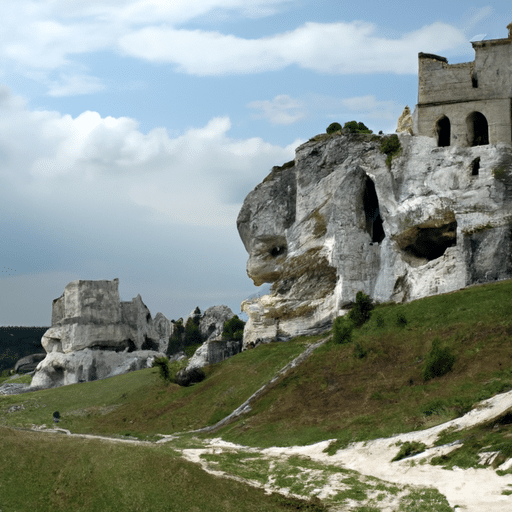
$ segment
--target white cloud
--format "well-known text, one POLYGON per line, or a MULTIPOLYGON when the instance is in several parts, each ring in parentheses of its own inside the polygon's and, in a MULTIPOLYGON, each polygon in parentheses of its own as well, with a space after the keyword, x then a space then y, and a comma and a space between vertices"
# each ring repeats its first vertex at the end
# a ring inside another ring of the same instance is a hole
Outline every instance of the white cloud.
POLYGON ((305 104, 300 100, 295 99, 287 95, 278 95, 272 100, 260 100, 254 101, 248 104, 248 108, 256 110, 255 118, 260 118, 267 119, 273 124, 287 125, 292 124, 305 117, 305 104))
POLYGON ((51 83, 48 93, 50 96, 57 97, 88 94, 97 92, 106 88, 102 81, 98 78, 85 75, 72 75, 62 74, 60 82, 51 83))
POLYGON ((406 34, 398 39, 385 39, 377 35, 377 28, 374 24, 359 22, 339 23, 307 23, 293 31, 258 39, 244 39, 236 36, 198 30, 177 29, 170 27, 145 27, 120 38, 119 45, 126 54, 151 61, 173 63, 184 73, 199 75, 219 75, 233 73, 253 73, 280 69, 292 65, 326 74, 407 73, 412 74, 417 72, 417 55, 419 51, 441 53, 468 44, 462 31, 447 24, 438 22, 406 34))
POLYGON ((229 136, 231 125, 229 118, 214 118, 203 127, 191 129, 172 139, 164 128, 156 128, 145 134, 139 131, 135 120, 128 118, 101 117, 97 112, 85 112, 75 118, 55 112, 29 110, 22 100, 11 95, 4 87, 0 92, 0 179, 21 195, 19 205, 36 198, 51 210, 55 204, 69 205, 70 223, 76 213, 77 219, 84 214, 83 210, 105 209, 105 200, 110 205, 108 211, 133 208, 137 205, 148 209, 159 222, 204 225, 234 225, 241 202, 252 186, 256 185, 273 165, 290 159, 299 140, 285 148, 270 144, 260 138, 234 139, 229 136))
MULTIPOLYGON (((468 44, 462 31, 446 23, 435 23, 393 39, 380 37, 375 24, 363 22, 307 23, 293 30, 255 39, 247 39, 227 33, 185 29, 186 22, 223 11, 246 17, 269 16, 292 0, 174 0, 170 2, 158 0, 102 1, 57 0, 45 2, 18 1, 0 3, 0 18, 3 22, 0 34, 0 72, 16 72, 48 83, 50 72, 58 70, 64 77, 58 84, 50 83, 50 94, 60 96, 99 91, 101 83, 78 64, 78 55, 99 52, 119 52, 125 55, 149 61, 173 64, 183 73, 198 75, 213 75, 255 73, 279 69, 293 65, 319 73, 332 74, 389 73, 416 73, 418 51, 444 53, 468 44)), ((476 17, 480 18, 488 13, 483 9, 476 17)))

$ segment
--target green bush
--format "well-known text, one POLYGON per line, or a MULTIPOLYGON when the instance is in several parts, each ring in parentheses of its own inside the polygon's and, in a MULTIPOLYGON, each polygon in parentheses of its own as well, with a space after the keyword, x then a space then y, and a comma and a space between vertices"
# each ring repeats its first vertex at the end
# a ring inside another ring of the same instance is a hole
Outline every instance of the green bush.
POLYGON ((441 342, 439 338, 435 338, 432 343, 432 347, 426 358, 426 359, 423 371, 423 377, 425 381, 429 380, 436 377, 440 377, 446 374, 452 370, 455 360, 455 356, 450 351, 448 347, 441 347, 441 342))
POLYGON ((342 128, 340 124, 336 122, 333 122, 327 127, 326 132, 327 134, 331 134, 341 130, 342 128))
POLYGON ((333 324, 332 339, 334 343, 339 344, 344 344, 352 342, 352 332, 355 326, 353 322, 346 316, 336 317, 333 324))
POLYGON ((360 327, 369 320, 371 315, 371 311, 374 309, 374 305, 372 299, 362 291, 358 291, 356 295, 356 302, 354 306, 348 314, 348 317, 353 323, 356 327, 360 327))
POLYGON ((406 326, 408 322, 404 314, 400 313, 397 314, 396 323, 398 327, 404 327, 406 326))
POLYGON ((202 337, 199 328, 199 317, 189 317, 186 323, 184 333, 184 345, 186 346, 203 343, 202 337))
POLYGON ((391 461, 397 461, 402 459, 408 457, 424 452, 427 446, 423 443, 414 441, 412 442, 406 441, 401 447, 399 453, 391 461))
POLYGON ((381 152, 387 155, 386 161, 387 167, 391 166, 391 162, 393 158, 399 154, 401 150, 401 146, 400 141, 397 135, 395 133, 389 137, 383 138, 381 142, 380 149, 381 152))
POLYGON ((347 130, 351 133, 364 133, 369 134, 374 133, 368 127, 363 124, 365 123, 354 121, 350 121, 345 123, 343 129, 347 130))
POLYGON ((223 327, 222 338, 225 340, 231 340, 240 341, 243 339, 243 335, 245 324, 236 314, 229 320, 225 322, 223 327))
POLYGON ((160 377, 165 383, 170 382, 170 372, 169 361, 167 357, 154 358, 152 367, 158 368, 160 377))

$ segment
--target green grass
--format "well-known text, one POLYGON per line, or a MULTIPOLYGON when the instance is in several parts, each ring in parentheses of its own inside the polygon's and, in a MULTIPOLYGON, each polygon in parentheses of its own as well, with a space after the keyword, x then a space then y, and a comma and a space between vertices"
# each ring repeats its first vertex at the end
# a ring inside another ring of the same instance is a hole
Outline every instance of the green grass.
POLYGON ((251 446, 260 446, 306 444, 332 438, 338 439, 337 445, 332 445, 332 451, 353 441, 361 441, 430 427, 465 414, 474 403, 512 388, 512 318, 510 314, 512 281, 473 287, 454 293, 427 298, 406 304, 382 304, 375 309, 371 320, 353 334, 354 343, 343 345, 327 344, 318 349, 304 364, 278 382, 255 403, 250 415, 222 429, 221 434, 226 439, 251 446), (443 376, 424 381, 423 374, 425 359, 436 337, 456 356, 452 371, 443 376), (367 353, 363 358, 354 357, 355 342, 367 353), (405 318, 407 323, 397 322, 397 318, 405 318))
MULTIPOLYGON (((181 459, 174 451, 164 445, 154 446, 129 446, 92 440, 74 439, 64 435, 53 435, 32 433, 0 428, 0 508, 5 511, 30 512, 34 511, 115 512, 147 511, 160 512, 247 511, 272 512, 291 510, 286 504, 280 503, 282 497, 266 495, 263 491, 237 482, 215 477, 201 470, 199 466, 181 459)), ((307 502, 295 500, 295 510, 310 510, 307 502)))
POLYGON ((59 426, 77 433, 92 433, 114 435, 128 435, 142 438, 191 430, 213 424, 234 410, 253 393, 274 376, 276 372, 304 350, 304 339, 288 343, 275 343, 262 346, 255 350, 244 352, 222 363, 205 368, 208 379, 187 389, 174 384, 163 384, 156 369, 146 369, 103 380, 66 386, 24 394, 0 397, 0 424, 8 426, 25 427, 44 424, 53 425, 53 412, 59 411, 61 418, 59 426), (10 406, 23 403, 24 409, 14 413, 6 413, 10 406))

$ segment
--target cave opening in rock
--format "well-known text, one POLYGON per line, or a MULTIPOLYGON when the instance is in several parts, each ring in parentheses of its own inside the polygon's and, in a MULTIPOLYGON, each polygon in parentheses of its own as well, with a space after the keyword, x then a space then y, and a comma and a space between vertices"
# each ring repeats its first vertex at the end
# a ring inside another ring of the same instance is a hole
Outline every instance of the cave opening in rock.
POLYGON ((396 237, 397 244, 406 254, 424 261, 431 261, 444 255, 445 251, 450 247, 456 246, 457 240, 456 236, 457 228, 457 223, 453 214, 446 216, 446 219, 442 220, 427 222, 421 225, 415 226, 407 230, 400 235, 396 237))
POLYGON ((381 243, 385 236, 382 219, 380 215, 380 211, 378 199, 374 183, 371 178, 366 177, 363 196, 363 207, 365 215, 366 226, 366 230, 370 235, 372 239, 372 243, 381 243))

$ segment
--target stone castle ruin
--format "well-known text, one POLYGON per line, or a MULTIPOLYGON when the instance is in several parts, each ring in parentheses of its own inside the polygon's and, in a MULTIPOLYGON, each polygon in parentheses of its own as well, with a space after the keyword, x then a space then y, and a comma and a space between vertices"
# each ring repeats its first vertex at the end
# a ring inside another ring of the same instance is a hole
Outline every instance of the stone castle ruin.
POLYGON ((330 326, 334 318, 347 312, 360 289, 377 301, 406 301, 456 290, 472 284, 512 278, 512 23, 508 39, 474 42, 475 62, 449 65, 445 58, 428 54, 419 54, 419 84, 418 103, 413 116, 407 107, 398 122, 399 151, 387 160, 383 152, 393 136, 342 132, 318 135, 297 148, 294 160, 273 170, 245 199, 237 220, 238 231, 248 253, 247 273, 256 285, 271 283, 270 293, 241 303, 249 319, 244 330, 244 346, 320 332, 330 326))
POLYGON ((512 23, 507 26, 509 33, 508 38, 471 42, 475 52, 475 61, 450 65, 445 57, 423 53, 419 53, 419 85, 414 134, 436 138, 438 146, 445 147, 454 145, 468 147, 482 145, 503 143, 510 144, 512 140, 512 23))

